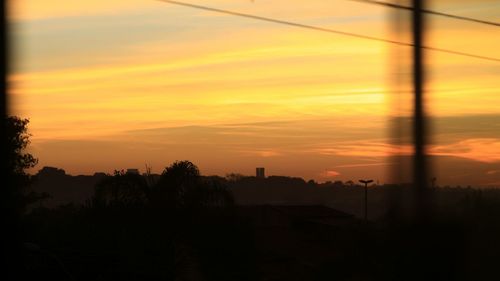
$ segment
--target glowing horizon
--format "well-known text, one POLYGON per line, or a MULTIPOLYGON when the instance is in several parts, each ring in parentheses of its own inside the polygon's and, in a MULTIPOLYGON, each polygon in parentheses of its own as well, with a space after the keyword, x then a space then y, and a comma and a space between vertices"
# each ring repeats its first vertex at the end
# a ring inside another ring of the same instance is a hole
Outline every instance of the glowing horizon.
MULTIPOLYGON (((9 78, 12 113, 29 119, 33 153, 40 158, 40 166, 56 166, 76 174, 152 165, 156 173, 173 161, 187 159, 200 166, 203 173, 223 175, 231 172, 252 173, 255 166, 264 166, 273 173, 323 180, 349 179, 361 173, 387 181, 387 156, 412 154, 410 147, 391 144, 389 118, 403 115, 409 103, 400 103, 395 111, 394 87, 395 69, 390 63, 395 47, 386 43, 305 30, 174 6, 156 1, 84 1, 74 5, 58 0, 43 1, 23 0, 11 3, 12 36, 14 40, 13 70, 9 78)), ((455 127, 464 117, 497 122, 500 118, 498 96, 500 67, 498 63, 433 52, 427 52, 430 66, 428 89, 429 113, 439 121, 436 129, 455 127)), ((297 2, 274 0, 267 3, 219 0, 202 4, 265 16, 323 26, 383 38, 393 37, 385 8, 348 1, 335 1, 335 5, 321 1, 310 1, 306 7, 297 2)), ((500 159, 500 133, 484 122, 481 133, 472 125, 455 132, 436 132, 434 145, 428 149, 431 155, 476 163, 482 174, 467 178, 472 184, 489 185, 499 182, 500 159)), ((500 45, 500 36, 491 36, 498 29, 461 22, 451 25, 448 20, 433 19, 428 44, 473 53, 495 56, 500 45)), ((490 5, 500 6, 492 1, 484 1, 472 14, 497 18, 490 5)), ((439 3, 450 11, 468 8, 464 0, 461 4, 439 3)), ((456 182, 449 174, 441 176, 452 183, 456 182)))

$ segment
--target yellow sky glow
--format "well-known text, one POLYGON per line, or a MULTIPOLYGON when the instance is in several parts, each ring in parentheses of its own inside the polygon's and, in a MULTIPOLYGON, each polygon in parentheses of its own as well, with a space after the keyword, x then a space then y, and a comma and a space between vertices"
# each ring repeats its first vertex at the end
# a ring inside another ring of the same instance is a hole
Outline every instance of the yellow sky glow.
MULTIPOLYGON (((139 166, 146 160, 160 165, 181 158, 188 158, 200 164, 204 171, 221 174, 235 170, 249 171, 255 165, 265 164, 279 172, 301 176, 300 167, 290 160, 301 157, 312 164, 307 176, 319 179, 349 175, 344 169, 360 168, 363 173, 379 173, 387 155, 411 155, 411 147, 389 145, 387 117, 408 114, 411 104, 411 94, 394 94, 399 89, 409 90, 409 70, 395 66, 409 67, 392 53, 409 54, 410 48, 392 46, 385 43, 270 24, 150 1, 134 0, 108 1, 10 0, 10 17, 14 25, 15 51, 14 70, 9 78, 12 112, 29 118, 34 150, 40 155, 42 165, 62 166, 74 173, 88 173, 96 169, 111 170, 121 165, 139 166), (108 162, 97 165, 100 153, 107 155, 108 162), (404 86, 394 84, 395 77, 403 77, 404 86), (65 150, 67 158, 57 154, 65 150)), ((427 102, 431 105, 427 111, 435 117, 499 114, 498 97, 500 68, 497 63, 427 51, 429 65, 427 102)), ((263 2, 217 0, 194 3, 321 26, 383 38, 393 38, 385 9, 351 1, 313 1, 307 2, 278 0, 263 2)), ((451 24, 447 21, 433 19, 428 45, 495 57, 500 45, 500 36, 491 36, 498 30, 482 29, 467 23, 451 24)), ((446 150, 442 145, 430 149, 434 155, 457 157, 498 164, 500 152, 497 136, 493 134, 486 138, 465 135, 446 150)), ((444 135, 436 143, 445 143, 449 140, 444 135)))

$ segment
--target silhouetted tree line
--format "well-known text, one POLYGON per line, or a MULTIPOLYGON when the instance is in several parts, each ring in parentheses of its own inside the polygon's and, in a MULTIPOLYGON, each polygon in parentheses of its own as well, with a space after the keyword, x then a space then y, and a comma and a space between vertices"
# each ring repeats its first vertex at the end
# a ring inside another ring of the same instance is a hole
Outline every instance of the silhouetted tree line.
MULTIPOLYGON (((223 182, 201 176, 198 168, 190 161, 178 161, 167 167, 157 180, 149 177, 117 171, 112 175, 104 175, 95 187, 95 192, 84 205, 68 204, 52 209, 32 205, 49 195, 34 192, 29 186, 37 179, 25 171, 37 165, 37 159, 25 151, 29 143, 27 128, 28 120, 9 116, 5 121, 8 134, 4 136, 9 154, 6 160, 10 180, 2 188, 2 200, 6 210, 15 215, 17 223, 8 225, 22 231, 13 240, 5 242, 12 247, 3 252, 10 262, 7 267, 6 280, 221 280, 253 280, 255 274, 251 232, 248 225, 235 219, 231 211, 233 199, 223 182)), ((66 177, 61 169, 57 174, 66 177)))
MULTIPOLYGON (((14 181, 3 187, 5 198, 11 199, 8 206, 20 214, 20 235, 16 241, 24 242, 18 249, 20 257, 10 256, 12 273, 7 280, 285 280, 491 280, 498 275, 496 263, 499 259, 500 245, 497 241, 500 236, 500 192, 493 190, 476 190, 467 188, 444 188, 431 190, 430 194, 437 201, 448 202, 433 209, 434 216, 424 221, 408 220, 403 214, 403 208, 390 209, 386 216, 367 222, 352 219, 340 225, 330 221, 320 214, 305 223, 291 220, 290 228, 283 231, 283 226, 259 228, 253 222, 239 215, 233 199, 233 191, 246 198, 255 195, 283 198, 292 202, 307 194, 330 199, 338 206, 348 200, 361 205, 358 189, 353 182, 333 182, 321 184, 296 178, 274 176, 263 179, 232 174, 225 178, 201 176, 198 167, 189 161, 178 161, 167 167, 159 177, 115 171, 113 175, 104 175, 95 187, 94 193, 83 205, 67 204, 54 209, 38 207, 26 212, 28 205, 44 197, 28 188, 35 179, 25 172, 38 161, 24 150, 29 143, 28 121, 14 117, 5 120, 11 131, 7 137, 11 153, 8 158, 9 171, 14 181), (266 235, 285 242, 277 246, 269 242, 264 250, 257 242, 266 239, 266 235)), ((371 198, 379 193, 405 190, 400 186, 375 187, 371 198)), ((410 204, 402 199, 398 205, 410 204)))
POLYGON ((202 275, 204 280, 250 280, 255 275, 251 232, 248 224, 243 223, 234 216, 232 196, 222 182, 200 176, 199 168, 189 161, 177 161, 166 168, 157 180, 148 180, 148 175, 142 175, 117 171, 112 175, 108 175, 96 184, 94 195, 82 206, 70 204, 54 209, 40 208, 34 209, 26 219, 26 225, 30 227, 28 237, 33 241, 51 250, 67 264, 69 272, 84 280, 96 278, 134 280, 201 280, 202 275))
POLYGON ((108 176, 98 183, 95 189, 95 194, 88 202, 87 207, 100 207, 115 206, 126 207, 149 206, 160 208, 179 209, 186 209, 210 207, 228 207, 233 205, 233 199, 231 194, 227 189, 223 182, 207 178, 201 177, 199 170, 194 164, 188 161, 178 161, 166 168, 157 182, 147 180, 148 175, 142 175, 120 171, 115 171, 113 176, 108 176))

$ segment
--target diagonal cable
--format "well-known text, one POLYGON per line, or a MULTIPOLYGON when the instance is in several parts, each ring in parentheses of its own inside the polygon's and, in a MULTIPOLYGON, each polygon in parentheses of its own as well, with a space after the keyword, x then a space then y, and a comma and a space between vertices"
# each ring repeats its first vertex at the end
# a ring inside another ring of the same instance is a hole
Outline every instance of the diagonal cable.
MULTIPOLYGON (((187 7, 232 15, 242 17, 286 25, 308 29, 318 31, 342 35, 387 43, 404 46, 412 47, 413 44, 365 35, 326 28, 287 21, 265 17, 237 12, 215 8, 177 1, 167 0, 156 0, 158 1, 178 5, 187 7)), ((477 55, 464 52, 433 47, 423 46, 422 48, 428 50, 474 58, 492 61, 500 62, 499 58, 477 55)))

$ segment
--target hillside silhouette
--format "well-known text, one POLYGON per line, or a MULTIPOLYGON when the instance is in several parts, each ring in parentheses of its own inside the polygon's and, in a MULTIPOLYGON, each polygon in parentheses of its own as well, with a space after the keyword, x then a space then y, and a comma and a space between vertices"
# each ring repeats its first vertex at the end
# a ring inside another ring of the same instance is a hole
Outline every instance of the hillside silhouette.
POLYGON ((369 185, 368 190, 368 220, 363 219, 364 187, 352 181, 319 183, 286 176, 265 176, 262 170, 255 177, 232 174, 222 177, 201 175, 197 166, 189 161, 177 161, 167 166, 161 174, 141 173, 135 169, 116 171, 112 174, 96 173, 91 176, 70 176, 60 168, 44 167, 31 177, 25 170, 36 165, 36 158, 25 152, 29 139, 26 120, 13 118, 6 121, 15 125, 10 137, 13 141, 10 171, 14 181, 4 189, 4 199, 10 199, 19 235, 9 240, 10 248, 5 252, 10 258, 8 277, 13 280, 319 280, 489 280, 495 275, 500 246, 497 241, 500 236, 500 190, 433 186, 427 193, 432 202, 428 211, 433 216, 416 219, 412 209, 412 187, 405 185, 369 185))
POLYGON ((404 217, 404 208, 395 216, 390 198, 399 192, 401 199, 409 187, 396 185, 370 186, 368 195, 370 222, 362 220, 363 187, 351 181, 318 183, 297 178, 274 176, 263 178, 233 174, 226 177, 202 176, 196 166, 188 161, 178 161, 167 167, 161 175, 129 173, 121 170, 109 175, 99 173, 92 176, 68 176, 61 169, 43 168, 36 176, 35 187, 46 192, 42 187, 59 186, 52 191, 61 192, 50 205, 38 204, 24 220, 30 227, 29 240, 52 250, 64 263, 68 270, 83 280, 94 278, 131 280, 163 278, 171 280, 265 280, 270 277, 279 280, 394 280, 401 278, 412 280, 431 274, 452 280, 484 280, 495 270, 492 264, 497 255, 492 244, 500 230, 495 214, 500 214, 500 191, 492 189, 488 190, 454 187, 436 187, 432 191, 436 204, 435 218, 424 225, 416 224, 404 217), (421 273, 409 276, 414 264, 422 257, 426 258, 421 273), (77 192, 62 191, 65 187, 77 192))
MULTIPOLYGON (((313 181, 306 181, 302 178, 282 176, 270 176, 263 178, 238 174, 229 174, 225 177, 199 175, 200 180, 226 187, 227 192, 231 194, 233 202, 238 205, 321 205, 328 206, 354 215, 360 218, 363 216, 363 206, 364 190, 362 185, 351 180, 343 182, 339 181, 318 183, 313 181)), ((62 169, 51 167, 43 167, 33 177, 32 189, 37 193, 50 195, 39 201, 34 206, 53 208, 66 204, 84 205, 93 195, 97 184, 101 185, 115 181, 119 178, 135 181, 139 184, 149 186, 158 182, 162 175, 157 174, 145 173, 141 175, 129 173, 125 171, 117 171, 112 175, 101 173, 94 173, 94 175, 81 175, 75 176, 69 175, 62 169)), ((465 187, 455 186, 441 186, 437 185, 432 190, 436 203, 443 208, 454 208, 467 198, 480 195, 490 198, 498 198, 500 194, 500 189, 476 189, 469 186, 465 187)), ((381 185, 371 184, 368 189, 369 207, 369 219, 379 219, 384 217, 391 206, 391 200, 395 193, 411 189, 407 185, 385 184, 381 185)), ((412 196, 408 192, 407 197, 412 196)), ((137 196, 145 196, 143 193, 137 196)))

